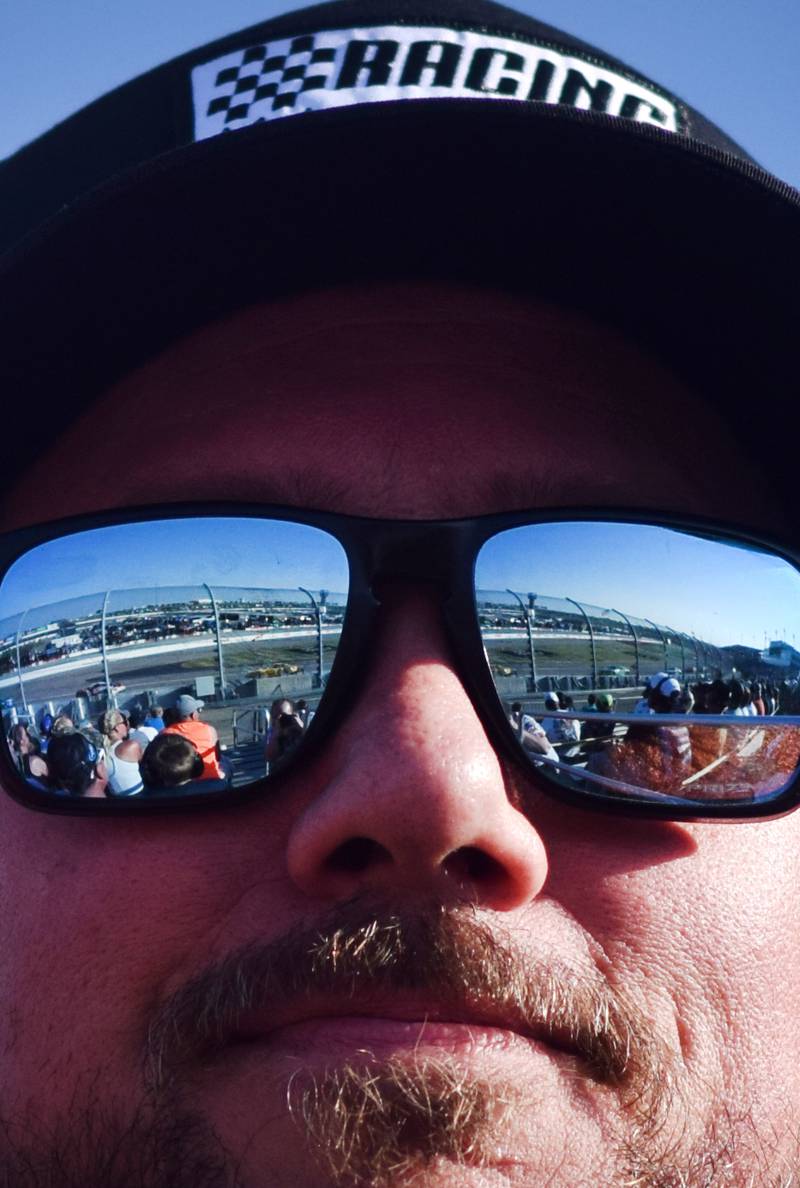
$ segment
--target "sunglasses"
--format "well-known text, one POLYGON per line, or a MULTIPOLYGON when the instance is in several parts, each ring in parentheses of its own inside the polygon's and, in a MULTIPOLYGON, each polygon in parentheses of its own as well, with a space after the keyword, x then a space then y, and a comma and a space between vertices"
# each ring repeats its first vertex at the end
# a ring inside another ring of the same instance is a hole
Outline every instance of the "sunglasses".
POLYGON ((0 689, 7 745, 0 747, 2 785, 23 806, 46 811, 89 814, 182 811, 239 803, 295 772, 339 729, 354 705, 369 666, 383 594, 393 583, 418 584, 437 600, 456 670, 495 748, 528 775, 522 786, 586 808, 667 819, 761 818, 782 814, 800 801, 800 691, 796 685, 800 659, 791 642, 800 631, 800 574, 797 559, 781 544, 697 520, 596 508, 517 512, 446 521, 383 520, 272 506, 194 504, 124 510, 29 528, 0 538, 0 689), (126 740, 105 739, 111 773, 105 796, 65 796, 56 775, 26 780, 11 742, 13 725, 60 713, 99 743, 104 712, 119 705, 140 711, 126 740), (158 784, 143 783, 136 768, 155 737, 181 735, 203 756, 203 776, 187 780, 185 755, 172 771, 170 755, 181 750, 159 743, 158 784), (178 713, 195 701, 203 715, 178 713), (151 709, 164 705, 165 723, 151 709))

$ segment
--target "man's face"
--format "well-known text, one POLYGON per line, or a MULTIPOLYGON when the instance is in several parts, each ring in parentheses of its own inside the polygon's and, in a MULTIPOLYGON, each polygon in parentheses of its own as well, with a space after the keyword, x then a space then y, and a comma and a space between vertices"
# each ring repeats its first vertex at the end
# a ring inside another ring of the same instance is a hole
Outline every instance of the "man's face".
MULTIPOLYGON (((67 1167, 82 1186, 320 1188, 333 1183, 421 1183, 450 1188, 539 1185, 778 1184, 797 1153, 792 1127, 800 1097, 800 967, 795 899, 800 865, 800 814, 770 823, 703 825, 620 820, 559 804, 538 789, 536 771, 514 772, 496 754, 452 663, 434 594, 400 584, 384 590, 379 637, 351 710, 326 749, 270 793, 232 811, 159 818, 85 820, 33 813, 2 797, 0 1041, 4 1045, 0 1145, 16 1185, 44 1185, 48 1166, 67 1167), (249 1012, 230 990, 237 970, 252 992, 249 1012), (422 936, 429 947, 411 969, 402 955, 422 936), (518 1005, 527 994, 537 1025, 525 1034, 518 1005), (220 1023, 222 1046, 207 1045, 207 1019, 220 1023)), ((781 517, 757 482, 737 506, 721 477, 744 465, 723 424, 696 397, 610 331, 545 306, 472 291, 388 288, 314 295, 247 312, 195 336, 114 387, 6 500, 3 528, 106 507, 196 499, 276 502, 384 517, 445 517, 574 504, 671 510, 781 530, 781 517), (120 467, 102 446, 131 405, 147 426, 120 467)))
POLYGON ((17 750, 22 754, 26 754, 31 753, 32 749, 31 741, 26 729, 21 727, 14 729, 13 738, 17 750))

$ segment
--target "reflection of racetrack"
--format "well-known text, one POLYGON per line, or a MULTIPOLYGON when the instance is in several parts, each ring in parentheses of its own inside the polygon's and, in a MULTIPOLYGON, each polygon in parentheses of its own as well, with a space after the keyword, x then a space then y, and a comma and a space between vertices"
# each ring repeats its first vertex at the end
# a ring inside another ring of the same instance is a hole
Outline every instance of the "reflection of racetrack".
MULTIPOLYGON (((589 676, 592 671, 592 648, 588 634, 574 632, 566 633, 536 633, 534 641, 534 656, 538 676, 589 676)), ((528 677, 530 673, 530 652, 526 632, 490 631, 484 634, 484 643, 496 675, 528 677)), ((623 668, 632 678, 636 670, 636 651, 631 638, 615 634, 597 635, 594 642, 595 658, 599 675, 623 675, 611 671, 614 667, 623 668)), ((670 665, 681 666, 682 657, 678 649, 676 655, 670 650, 669 659, 665 660, 663 643, 652 638, 639 638, 639 665, 642 672, 652 672, 670 665)))
MULTIPOLYGON (((196 677, 217 675, 218 669, 216 643, 212 636, 200 640, 170 641, 161 649, 157 644, 137 645, 124 649, 111 649, 108 655, 111 683, 126 685, 122 700, 145 691, 180 685, 191 686, 196 677)), ((315 629, 296 629, 289 631, 223 637, 223 655, 226 684, 237 684, 255 670, 273 665, 294 665, 308 673, 310 684, 315 675, 318 664, 317 635, 315 629)), ((102 658, 99 652, 23 671, 27 699, 36 703, 48 701, 63 703, 73 697, 77 691, 104 679, 102 658)), ((326 668, 332 663, 339 627, 323 628, 324 660, 326 668)), ((3 696, 19 697, 19 684, 12 674, 0 681, 3 696)))
MULTIPOLYGON (((125 685, 122 701, 152 689, 165 692, 178 686, 192 686, 195 678, 218 675, 216 640, 209 634, 190 639, 171 639, 158 643, 143 643, 108 650, 109 672, 112 683, 125 685)), ((237 685, 259 669, 295 667, 308 675, 310 687, 318 668, 317 637, 315 628, 298 627, 274 631, 223 635, 223 654, 226 685, 237 685)), ((62 704, 74 696, 77 690, 105 679, 100 651, 32 668, 23 673, 27 700, 37 703, 50 700, 62 704)), ((591 651, 588 635, 578 633, 536 632, 535 655, 538 676, 589 676, 592 670, 591 651)), ((527 632, 491 631, 484 633, 484 642, 496 675, 525 679, 531 674, 527 632)), ((633 679, 635 654, 631 639, 616 635, 596 639, 596 656, 599 675, 607 665, 627 666, 633 679)), ((645 673, 665 667, 663 646, 655 639, 639 639, 641 673, 645 673)), ((333 661, 340 627, 323 627, 324 663, 327 670, 333 661)), ((19 684, 12 674, 0 680, 2 696, 19 697, 19 684)), ((680 665, 680 654, 669 660, 680 665)))

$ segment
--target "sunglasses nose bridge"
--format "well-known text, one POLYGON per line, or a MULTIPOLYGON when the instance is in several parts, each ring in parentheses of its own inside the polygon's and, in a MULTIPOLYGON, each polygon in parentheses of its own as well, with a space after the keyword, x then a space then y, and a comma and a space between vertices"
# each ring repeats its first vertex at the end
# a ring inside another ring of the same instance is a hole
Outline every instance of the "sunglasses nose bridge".
POLYGON ((425 522, 397 522, 386 526, 373 540, 370 552, 370 585, 373 593, 379 601, 383 587, 397 584, 433 587, 440 589, 443 598, 448 595, 456 581, 459 565, 464 563, 464 551, 457 535, 445 524, 425 522))

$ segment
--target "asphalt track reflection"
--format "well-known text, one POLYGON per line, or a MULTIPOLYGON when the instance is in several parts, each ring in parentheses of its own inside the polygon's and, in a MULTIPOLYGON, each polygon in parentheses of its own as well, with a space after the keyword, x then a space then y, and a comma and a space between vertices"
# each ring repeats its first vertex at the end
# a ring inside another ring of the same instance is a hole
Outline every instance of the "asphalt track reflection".
MULTIPOLYGON (((171 637, 161 641, 141 641, 127 646, 108 648, 109 675, 112 683, 125 685, 123 700, 148 691, 192 684, 198 678, 218 675, 217 644, 213 633, 190 639, 171 637)), ((317 629, 304 627, 263 632, 224 632, 222 639, 226 686, 235 686, 252 677, 259 668, 294 665, 308 674, 310 686, 318 668, 317 629)), ((23 670, 26 700, 36 703, 68 701, 79 690, 105 679, 101 650, 97 649, 23 670)), ((540 655, 539 675, 586 677, 592 671, 587 636, 572 632, 537 632, 537 643, 543 651, 549 643, 548 656, 540 655)), ((521 678, 528 676, 527 633, 490 630, 483 636, 493 662, 512 661, 514 672, 521 678)), ((341 626, 332 625, 323 627, 324 664, 327 670, 333 661, 341 626)), ((622 637, 602 641, 615 652, 611 659, 630 664, 630 641, 622 637)), ((19 699, 19 679, 13 671, 0 678, 0 697, 19 699)), ((648 662, 644 671, 657 670, 660 660, 655 648, 644 647, 648 662)))

